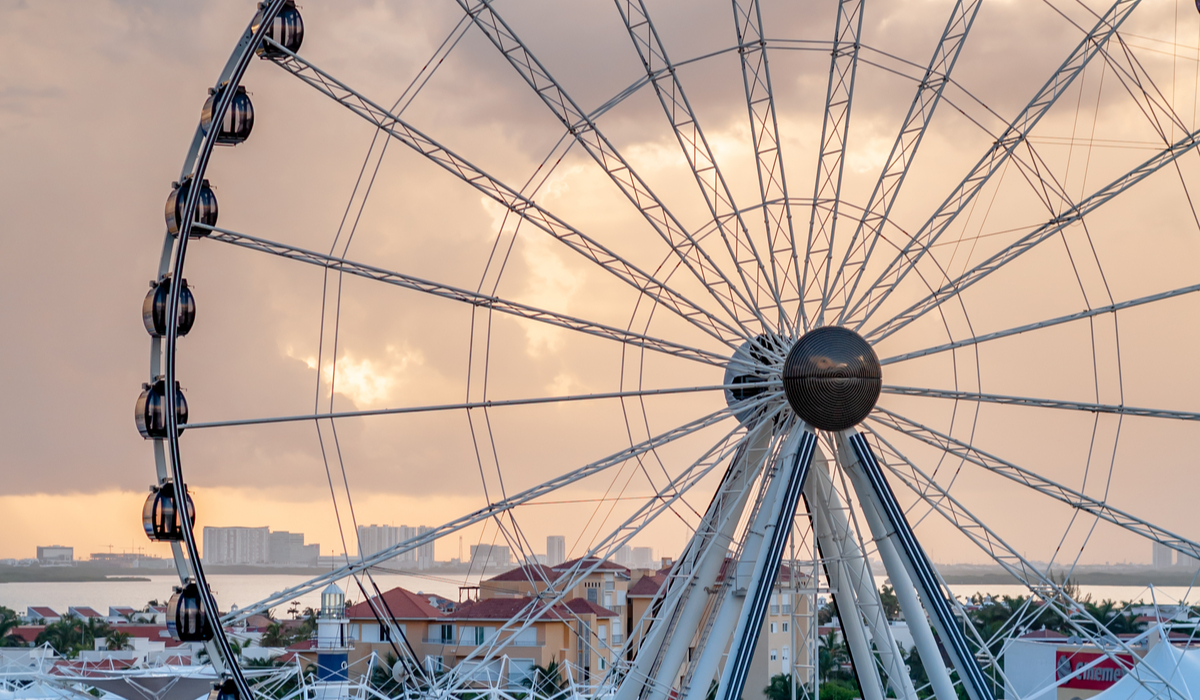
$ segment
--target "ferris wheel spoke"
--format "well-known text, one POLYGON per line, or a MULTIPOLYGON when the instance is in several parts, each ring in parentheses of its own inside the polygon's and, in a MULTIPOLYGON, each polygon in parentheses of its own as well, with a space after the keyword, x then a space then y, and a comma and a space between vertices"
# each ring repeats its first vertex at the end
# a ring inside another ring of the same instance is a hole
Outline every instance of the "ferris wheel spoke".
POLYGON ((878 277, 851 305, 842 317, 849 319, 863 312, 855 327, 860 329, 877 310, 890 293, 929 250, 931 245, 947 230, 960 213, 966 209, 996 171, 1004 165, 1017 147, 1024 143, 1033 129, 1080 74, 1104 43, 1110 39, 1141 0, 1116 0, 1017 117, 1010 122, 1003 133, 917 233, 892 260, 878 277))
POLYGON ((1200 291, 1200 284, 1179 288, 1113 304, 999 331, 894 356, 881 360, 881 365, 891 364, 948 351, 989 341, 1035 331, 1074 321, 1093 317, 1189 294, 1200 291))
POLYGON ((1085 494, 1041 476, 1029 470, 990 454, 936 430, 877 406, 870 419, 909 437, 934 447, 952 456, 967 461, 995 474, 1002 476, 1079 510, 1088 513, 1149 540, 1157 542, 1194 558, 1200 558, 1200 544, 1159 527, 1145 520, 1116 508, 1085 494))
MULTIPOLYGON (((1106 657, 1125 667, 1125 662, 1115 655, 1114 648, 1136 658, 1131 647, 1139 639, 1123 639, 1111 631, 1105 623, 1095 617, 1045 572, 1028 560, 905 455, 875 430, 867 431, 907 468, 902 469, 888 460, 882 460, 889 472, 1002 568, 1038 597, 1076 633, 1102 650, 1106 657)), ((1157 673, 1158 683, 1164 683, 1181 698, 1189 697, 1157 673)), ((1139 677, 1139 684, 1153 691, 1153 686, 1139 677)), ((995 671, 1003 675, 1003 669, 996 667, 995 671)))
POLYGON ((295 598, 315 591, 332 582, 374 567, 400 555, 513 509, 626 462, 641 455, 701 431, 733 416, 734 410, 759 410, 768 403, 760 396, 733 407, 726 407, 662 433, 579 468, 572 470, 508 498, 497 501, 443 525, 319 576, 222 617, 222 624, 230 624, 295 598))
POLYGON ((298 55, 268 39, 272 47, 281 54, 272 61, 294 76, 462 180, 532 225, 550 235, 607 272, 668 308, 692 325, 732 348, 746 340, 746 331, 718 317, 656 279, 631 262, 565 222, 514 189, 488 174, 424 134, 393 113, 367 98, 298 55))
POLYGON ((784 316, 790 319, 785 304, 794 303, 802 305, 796 319, 787 323, 794 329, 799 327, 803 299, 799 251, 795 235, 770 72, 766 38, 758 0, 734 0, 733 9, 744 89, 756 162, 756 168, 763 213, 767 247, 766 252, 770 259, 772 282, 784 306, 784 316), (787 297, 785 289, 793 287, 795 298, 787 297))
POLYGON ((198 224, 193 226, 210 231, 209 240, 214 240, 385 283, 481 308, 491 309, 513 316, 616 341, 622 343, 723 368, 729 362, 727 357, 708 351, 516 302, 493 295, 488 295, 430 281, 413 276, 221 228, 198 224))
POLYGON ((1084 217, 1098 209, 1115 197, 1200 145, 1200 129, 1190 133, 1072 207, 942 286, 889 320, 868 332, 865 336, 876 343, 893 334, 966 289, 1072 224, 1083 221, 1084 217))
POLYGON ((824 319, 840 201, 846 144, 848 137, 855 78, 857 70, 864 2, 860 0, 839 0, 821 136, 804 264, 801 276, 800 318, 813 317, 816 325, 824 325, 824 319), (812 314, 806 310, 810 297, 810 289, 820 295, 812 314))
POLYGON ((1055 400, 961 391, 942 390, 884 385, 881 392, 889 394, 989 403, 1100 413, 1191 421, 1200 421, 1200 413, 1196 412, 1142 408, 1120 405, 1055 400))
POLYGON ((615 0, 623 21, 672 128, 744 288, 757 308, 760 322, 764 328, 769 327, 763 315, 774 309, 779 329, 785 329, 790 320, 782 305, 778 283, 768 272, 746 225, 677 75, 678 64, 672 63, 648 13, 644 0, 615 0), (771 297, 768 303, 759 302, 765 293, 771 297), (747 278, 746 269, 751 269, 753 281, 747 278))
POLYGON ((715 263, 692 234, 688 232, 599 129, 596 123, 581 109, 498 13, 489 0, 482 0, 472 7, 467 0, 458 0, 459 4, 476 25, 616 185, 692 274, 703 284, 722 311, 738 325, 747 340, 756 334, 749 328, 756 322, 763 324, 763 331, 768 330, 757 308, 715 263))
POLYGON ((518 633, 546 615, 557 611, 555 607, 590 575, 658 517, 672 508, 685 494, 702 481, 719 465, 736 452, 748 438, 746 432, 735 438, 740 430, 739 426, 717 442, 643 504, 619 526, 590 547, 563 576, 551 583, 545 592, 535 597, 501 627, 488 647, 478 647, 466 657, 467 661, 481 657, 484 664, 508 647, 518 633))
POLYGON ((867 264, 879 241, 882 229, 899 194, 944 91, 980 7, 981 0, 956 0, 948 21, 923 77, 918 83, 917 90, 888 158, 847 246, 843 262, 823 295, 831 306, 841 296, 840 304, 829 309, 840 324, 849 299, 853 297, 867 264))
POLYGON ((739 383, 723 385, 657 389, 646 389, 614 392, 498 400, 392 408, 241 419, 190 423, 186 425, 189 430, 252 425, 263 425, 316 420, 326 420, 387 415, 397 415, 549 404, 556 404, 608 399, 641 398, 653 396, 726 391, 744 391, 763 390, 765 396, 779 398, 782 380, 753 383, 739 383))

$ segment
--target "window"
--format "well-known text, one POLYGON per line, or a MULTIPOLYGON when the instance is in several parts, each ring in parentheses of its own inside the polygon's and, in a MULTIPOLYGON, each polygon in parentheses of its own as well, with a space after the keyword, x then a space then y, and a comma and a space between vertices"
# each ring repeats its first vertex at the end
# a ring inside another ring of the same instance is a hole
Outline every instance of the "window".
POLYGON ((454 639, 454 625, 450 624, 440 625, 440 641, 444 644, 452 644, 454 639))
POLYGON ((476 626, 474 629, 474 643, 477 645, 482 645, 485 640, 485 631, 486 631, 484 627, 476 626))
POLYGON ((777 632, 777 623, 771 621, 770 626, 770 633, 774 634, 775 633, 777 632))
POLYGON ((525 687, 525 682, 532 682, 534 678, 535 659, 525 659, 509 658, 508 684, 510 688, 521 688, 525 687))
POLYGON ((621 619, 617 618, 612 621, 612 642, 614 645, 623 643, 622 632, 622 624, 621 619))
POLYGON ((586 591, 587 599, 590 603, 598 604, 598 589, 589 587, 586 591))
POLYGON ((424 660, 425 667, 430 674, 442 672, 444 670, 443 663, 443 657, 439 656, 431 656, 427 655, 424 660))
POLYGON ((782 609, 782 614, 789 615, 791 614, 791 609, 790 594, 785 593, 781 595, 782 609))
POLYGON ((770 601, 770 615, 779 615, 779 610, 778 597, 776 594, 772 594, 770 601))
POLYGON ((605 593, 604 600, 604 607, 611 609, 613 605, 613 598, 612 593, 605 593))
POLYGON ((777 659, 777 650, 775 649, 771 649, 770 652, 770 661, 776 661, 777 659))
POLYGON ((782 632, 784 633, 788 633, 789 631, 789 622, 783 622, 782 625, 782 632))
POLYGON ((537 646, 537 632, 536 628, 531 626, 517 633, 513 637, 512 645, 516 646, 527 647, 537 646))

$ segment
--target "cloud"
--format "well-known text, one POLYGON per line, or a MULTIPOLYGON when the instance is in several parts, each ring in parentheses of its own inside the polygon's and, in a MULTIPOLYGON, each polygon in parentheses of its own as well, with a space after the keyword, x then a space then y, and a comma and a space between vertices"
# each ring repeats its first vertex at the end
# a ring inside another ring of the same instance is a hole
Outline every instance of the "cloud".
MULTIPOLYGON (((0 4, 0 184, 0 359, 0 443, 5 492, 35 508, 127 507, 153 476, 151 449, 134 431, 131 407, 148 372, 148 341, 137 315, 162 253, 162 205, 190 142, 204 97, 254 8, 231 0, 203 5, 121 2, 0 4)), ((315 412, 719 382, 720 370, 623 348, 609 340, 506 316, 371 279, 328 274, 320 267, 199 239, 191 244, 186 274, 200 304, 196 327, 180 344, 180 375, 195 421, 306 415, 315 412)), ((427 158, 392 140, 377 171, 372 126, 264 61, 254 61, 245 80, 258 112, 247 143, 216 151, 208 174, 222 206, 220 224, 245 233, 720 352, 730 349, 535 227, 518 219, 427 158)), ((718 301, 679 261, 651 224, 664 205, 689 231, 712 231, 711 216, 658 100, 645 86, 601 116, 598 127, 659 198, 632 204, 582 147, 559 145, 566 128, 476 29, 469 30, 406 109, 403 117, 516 190, 538 187, 535 201, 623 258, 655 275, 708 309, 718 301)), ((372 518, 433 502, 418 517, 432 524, 484 502, 483 489, 528 487, 723 405, 716 395, 622 403, 608 402, 339 421, 337 439, 352 487, 382 499, 372 518)), ((1190 156, 1076 226, 878 347, 884 356, 1194 283, 1200 244, 1181 180, 1194 192, 1200 169, 1190 156)), ((1195 299, 1122 312, 1119 326, 1072 327, 888 368, 888 381, 1194 410, 1200 375, 1190 355, 1195 299)), ((985 3, 871 262, 874 274, 927 219, 1078 41, 1081 31, 1048 5, 985 3)), ((1187 427, 1131 420, 1095 450, 1088 421, 1020 408, 1000 413, 915 399, 889 404, 1076 486, 1094 487, 1114 455, 1112 500, 1190 535, 1186 489, 1160 488, 1186 479, 1198 437, 1187 427)), ((905 0, 868 7, 847 152, 837 244, 845 245, 875 183, 953 3, 905 0)), ((752 236, 763 236, 764 225, 742 75, 728 3, 663 0, 649 7, 673 61, 682 62, 678 74, 752 236)), ((208 511, 234 517, 234 506, 259 502, 278 522, 326 498, 329 427, 302 422, 249 428, 187 430, 182 441, 190 481, 224 504, 208 511)), ((412 3, 360 2, 305 6, 305 56, 385 106, 393 104, 460 20, 456 4, 428 0, 412 3)), ((1151 155, 1158 137, 1108 64, 1096 60, 1043 120, 1021 156, 1077 199, 1151 155)), ((795 236, 807 240, 830 56, 824 42, 832 36, 833 4, 764 3, 772 36, 798 40, 769 54, 795 236)), ((640 79, 642 68, 617 12, 608 5, 507 0, 497 6, 584 111, 594 110, 640 79)), ((1016 165, 1001 171, 878 312, 897 312, 952 275, 993 254, 1054 214, 1016 165)), ((1197 17, 1166 6, 1141 6, 1126 25, 1128 43, 1187 124, 1194 120, 1196 61, 1162 55, 1176 36, 1195 37, 1197 17)), ((989 498, 990 475, 964 473, 954 486, 1019 539, 1036 540, 1036 518, 1015 517, 989 498)), ((698 441, 660 455, 674 474, 702 449, 698 441)), ((948 533, 930 529, 951 558, 976 556, 948 533)), ((1056 3, 1071 21, 1087 28, 1096 20, 1078 3, 1056 3)), ((622 475, 640 496, 658 484, 639 471, 622 475)), ((579 499, 615 488, 607 476, 579 486, 579 499)), ((714 233, 702 242, 717 265, 729 262, 714 233)), ((907 449, 936 465, 945 460, 913 443, 907 449)), ((673 548, 685 534, 681 526, 661 537, 673 548)), ((555 517, 527 516, 540 527, 558 527, 555 517)), ((1126 557, 1141 557, 1135 542, 1121 544, 1126 557)), ((321 538, 335 537, 322 510, 321 538)), ((24 524, 14 541, 38 536, 24 524)))

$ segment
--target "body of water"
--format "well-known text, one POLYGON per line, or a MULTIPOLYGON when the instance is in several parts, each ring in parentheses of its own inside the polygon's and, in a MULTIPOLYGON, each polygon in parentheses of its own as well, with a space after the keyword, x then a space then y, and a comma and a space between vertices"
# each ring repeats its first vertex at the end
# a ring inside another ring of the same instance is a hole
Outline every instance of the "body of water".
MULTIPOLYGON (((0 583, 0 604, 22 613, 31 605, 47 606, 62 614, 71 606, 89 606, 106 615, 109 606, 130 606, 139 609, 154 598, 165 604, 172 594, 172 587, 180 584, 177 575, 148 575, 149 581, 54 582, 43 583, 27 582, 0 583)), ((277 592, 303 583, 310 578, 300 575, 213 575, 208 577, 221 608, 227 610, 233 605, 242 607, 264 599, 277 592)), ((393 574, 375 574, 374 579, 381 592, 399 586, 415 592, 434 593, 456 601, 459 597, 459 587, 463 585, 477 585, 478 578, 464 579, 393 574)), ((359 602, 364 598, 353 580, 339 581, 349 600, 359 602)), ((321 590, 297 598, 301 607, 319 607, 321 590)), ((287 605, 276 607, 276 615, 285 616, 287 605)), ((370 593, 369 582, 363 581, 370 593)), ((144 575, 131 571, 131 575, 144 575)))

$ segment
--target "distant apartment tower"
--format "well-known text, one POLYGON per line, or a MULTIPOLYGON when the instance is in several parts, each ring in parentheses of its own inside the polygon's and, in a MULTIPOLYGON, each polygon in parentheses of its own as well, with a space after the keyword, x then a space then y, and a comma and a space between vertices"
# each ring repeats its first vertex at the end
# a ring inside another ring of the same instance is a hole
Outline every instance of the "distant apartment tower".
POLYGON ((40 563, 64 563, 73 561, 73 547, 68 547, 57 545, 49 546, 37 546, 37 558, 40 563))
POLYGON ((508 546, 500 545, 480 544, 470 546, 470 564, 473 570, 492 570, 511 565, 511 553, 508 546))
POLYGON ((262 565, 270 563, 270 535, 268 527, 209 527, 203 529, 203 562, 208 565, 262 565))
POLYGON ((1156 569, 1170 568, 1174 563, 1173 554, 1174 556, 1174 550, 1168 546, 1157 542, 1152 542, 1152 566, 1156 569))
POLYGON ((653 549, 649 547, 634 547, 632 550, 632 568, 645 569, 655 568, 653 560, 653 549))
MULTIPOLYGON (((429 532, 431 528, 424 526, 411 527, 405 526, 373 525, 358 526, 359 556, 363 557, 370 556, 401 543, 408 541, 429 532)), ((429 569, 434 566, 434 542, 430 541, 390 559, 392 563, 406 568, 429 569)))
POLYGON ((631 566, 632 560, 632 548, 628 545, 624 545, 618 549, 613 558, 613 560, 616 564, 627 567, 631 566))
POLYGON ((563 563, 566 559, 565 552, 565 537, 560 535, 547 536, 547 566, 556 566, 563 563))
POLYGON ((316 566, 320 552, 318 544, 304 544, 304 533, 293 533, 285 531, 269 532, 268 543, 268 562, 275 565, 306 566, 316 566))

